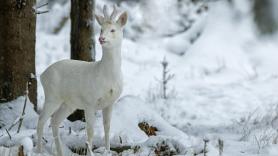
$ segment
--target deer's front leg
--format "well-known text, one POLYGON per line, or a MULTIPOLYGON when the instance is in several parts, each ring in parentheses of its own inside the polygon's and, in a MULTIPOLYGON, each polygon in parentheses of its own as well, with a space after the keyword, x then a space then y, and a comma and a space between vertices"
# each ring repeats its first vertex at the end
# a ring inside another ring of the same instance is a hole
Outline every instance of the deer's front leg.
MULTIPOLYGON (((87 140, 91 148, 92 146, 92 144, 94 132, 93 126, 95 121, 95 112, 97 111, 93 110, 95 111, 89 111, 89 109, 87 110, 85 110, 86 127, 87 133, 87 140)), ((91 150, 93 149, 89 149, 87 150, 91 150)))
POLYGON ((111 105, 107 107, 102 110, 103 116, 103 121, 105 136, 105 146, 107 150, 110 150, 110 139, 109 135, 110 129, 110 124, 112 112, 113 105, 111 105))

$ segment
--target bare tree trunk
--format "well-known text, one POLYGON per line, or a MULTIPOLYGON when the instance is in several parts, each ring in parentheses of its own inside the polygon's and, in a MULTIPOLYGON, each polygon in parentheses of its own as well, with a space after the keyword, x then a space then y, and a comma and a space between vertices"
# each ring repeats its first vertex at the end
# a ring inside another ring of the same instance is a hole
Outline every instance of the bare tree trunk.
MULTIPOLYGON (((71 45, 71 59, 87 61, 95 61, 95 50, 94 29, 93 30, 94 22, 94 17, 95 1, 93 0, 71 0, 71 15, 70 13, 71 21, 71 37, 70 41, 71 45)), ((68 117, 68 119, 72 121, 79 120, 83 120, 84 118, 84 111, 82 110, 78 110, 68 117)))
POLYGON ((31 83, 29 97, 31 101, 35 104, 36 109, 37 97, 37 84, 35 79, 31 79, 31 73, 35 75, 35 42, 36 20, 36 16, 33 10, 33 6, 35 5, 35 0, 23 0, 19 1, 13 0, 1 0, 0 3, 0 102, 7 102, 12 100, 20 96, 23 96, 26 88, 26 82, 32 80, 31 83))
POLYGON ((71 0, 71 15, 70 13, 71 21, 71 40, 70 38, 71 46, 71 59, 89 61, 94 61, 95 56, 95 42, 93 36, 94 36, 93 25, 94 20, 93 18, 94 0, 71 0))
POLYGON ((278 22, 277 15, 275 15, 274 11, 276 2, 273 2, 277 0, 254 0, 253 13, 254 11, 254 19, 260 32, 263 34, 273 34, 276 30, 277 32, 278 22))

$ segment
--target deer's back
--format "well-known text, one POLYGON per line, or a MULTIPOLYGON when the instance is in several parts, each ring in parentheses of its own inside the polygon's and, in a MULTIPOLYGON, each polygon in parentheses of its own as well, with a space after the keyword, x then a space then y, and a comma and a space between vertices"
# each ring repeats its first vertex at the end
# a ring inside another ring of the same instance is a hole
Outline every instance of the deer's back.
POLYGON ((47 95, 47 92, 52 92, 57 94, 57 96, 70 96, 78 93, 88 85, 89 81, 86 77, 90 74, 90 68, 93 68, 92 64, 88 62, 83 61, 71 60, 63 60, 53 64, 44 71, 41 76, 41 81, 45 92, 47 95))
POLYGON ((73 60, 64 60, 55 63, 49 67, 43 72, 41 76, 41 80, 44 90, 46 99, 49 96, 53 96, 58 99, 69 104, 74 108, 84 108, 85 107, 83 103, 94 103, 98 109, 101 109, 109 104, 113 102, 119 97, 122 90, 122 79, 117 78, 113 79, 114 76, 108 76, 103 73, 100 68, 97 68, 97 63, 73 60))

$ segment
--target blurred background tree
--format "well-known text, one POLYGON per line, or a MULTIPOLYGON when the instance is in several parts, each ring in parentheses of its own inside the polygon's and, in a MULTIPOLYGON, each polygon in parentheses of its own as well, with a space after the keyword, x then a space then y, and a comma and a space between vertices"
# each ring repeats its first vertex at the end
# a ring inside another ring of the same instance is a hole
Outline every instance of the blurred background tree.
MULTIPOLYGON (((278 1, 276 0, 251 0, 247 1, 247 0, 245 1, 248 2, 251 8, 250 12, 253 17, 254 23, 257 30, 261 35, 269 35, 274 34, 277 32, 278 28, 278 11, 277 9, 278 5, 278 1)), ((234 7, 237 2, 241 0, 228 0, 229 4, 231 4, 232 7, 234 7)), ((238 14, 237 10, 234 11, 238 14)))
POLYGON ((277 0, 254 0, 253 8, 254 18, 256 24, 259 31, 263 34, 272 34, 276 32, 278 28, 278 17, 276 12, 277 8, 277 0))

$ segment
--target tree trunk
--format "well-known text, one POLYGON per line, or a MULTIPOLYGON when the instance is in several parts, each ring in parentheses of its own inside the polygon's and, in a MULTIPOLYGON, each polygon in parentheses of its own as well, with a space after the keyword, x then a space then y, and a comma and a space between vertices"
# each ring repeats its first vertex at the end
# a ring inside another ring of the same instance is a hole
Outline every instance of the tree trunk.
MULTIPOLYGON (((94 17, 95 1, 93 0, 71 0, 71 11, 70 15, 71 19, 71 37, 70 41, 71 45, 71 59, 87 61, 95 61, 95 50, 94 29, 93 30, 94 22, 94 17)), ((78 110, 68 117, 68 119, 72 121, 79 120, 83 120, 84 118, 84 111, 82 110, 78 110)), ((75 82, 78 83, 80 82, 75 82)))
POLYGON ((71 15, 70 13, 71 21, 71 37, 70 41, 71 45, 71 59, 89 61, 94 61, 95 47, 94 39, 93 22, 94 22, 93 18, 94 0, 71 0, 71 15))
POLYGON ((31 85, 29 89, 29 97, 31 102, 35 104, 35 108, 36 110, 37 96, 37 85, 36 80, 31 78, 31 73, 35 75, 35 42, 36 20, 36 16, 33 10, 33 6, 35 5, 35 0, 1 0, 0 3, 0 103, 7 102, 25 94, 26 85, 27 81, 31 81, 31 85))
POLYGON ((254 3, 253 9, 254 15, 254 19, 260 32, 263 34, 273 34, 276 30, 277 32, 278 22, 277 15, 275 15, 275 11, 274 11, 276 3, 273 1, 277 1, 275 0, 255 0, 254 3))

